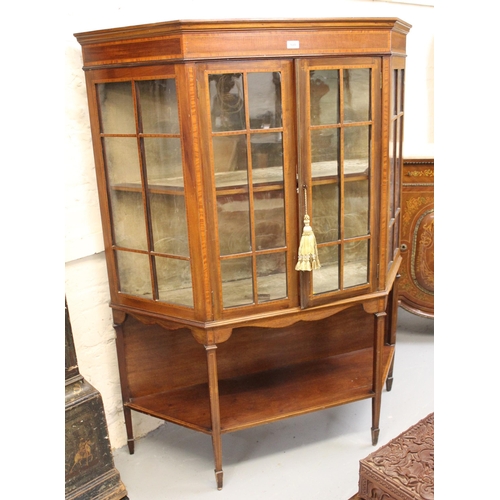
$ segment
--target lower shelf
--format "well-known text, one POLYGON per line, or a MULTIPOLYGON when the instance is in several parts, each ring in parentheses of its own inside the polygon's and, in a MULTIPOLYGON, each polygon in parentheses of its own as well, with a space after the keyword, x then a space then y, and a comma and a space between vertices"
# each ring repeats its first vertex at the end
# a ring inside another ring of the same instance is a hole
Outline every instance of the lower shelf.
MULTIPOLYGON (((373 397, 373 350, 369 348, 344 354, 249 375, 219 381, 219 391, 221 422, 221 433, 227 433, 326 408, 373 397)), ((210 406, 208 384, 200 384, 192 386, 136 398, 125 404, 129 408, 202 432, 211 433, 210 406)), ((394 350, 393 346, 384 346, 382 358, 384 380, 387 375, 391 363, 394 350)))

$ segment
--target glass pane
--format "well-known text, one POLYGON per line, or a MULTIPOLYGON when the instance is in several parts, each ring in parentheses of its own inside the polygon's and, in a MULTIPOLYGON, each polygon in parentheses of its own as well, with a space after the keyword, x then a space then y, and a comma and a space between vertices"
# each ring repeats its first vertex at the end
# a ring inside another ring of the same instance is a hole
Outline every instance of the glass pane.
POLYGON ((348 69, 344 70, 344 123, 367 121, 371 120, 370 113, 370 74, 371 70, 367 67, 362 69, 348 69))
POLYGON ((260 255, 257 256, 257 267, 258 301, 262 302, 284 298, 287 296, 286 281, 286 258, 284 253, 272 253, 274 254, 260 255))
POLYGON ((245 123, 244 93, 243 88, 243 79, 242 74, 228 73, 230 74, 215 74, 209 76, 210 87, 209 87, 211 107, 212 132, 242 130, 246 128, 245 123))
POLYGON ((344 174, 361 173, 367 174, 369 169, 370 149, 370 126, 345 127, 344 138, 344 174))
POLYGON ((328 247, 322 247, 318 248, 319 260, 321 263, 321 268, 313 271, 313 293, 318 294, 333 291, 339 289, 339 267, 338 246, 330 246, 328 247))
POLYGON ((256 243, 256 249, 259 250, 281 247, 285 246, 285 217, 284 198, 283 191, 272 191, 255 193, 254 198, 255 229, 256 243))
POLYGON ((397 115, 398 113, 398 82, 398 70, 393 70, 393 76, 391 84, 391 91, 392 107, 393 115, 397 115))
POLYGON ((394 239, 394 224, 390 224, 388 230, 388 239, 389 237, 388 246, 387 259, 388 263, 392 262, 393 258, 394 239))
POLYGON ((324 169, 328 169, 328 175, 336 175, 340 150, 339 143, 339 129, 322 129, 320 130, 311 130, 311 151, 312 173, 313 177, 325 175, 324 169))
POLYGON ((182 164, 181 143, 179 138, 144 138, 143 140, 145 155, 147 175, 149 185, 165 185, 179 187, 183 188, 183 175, 182 164))
POLYGON ((119 278, 119 288, 121 292, 137 296, 148 298, 152 298, 152 292, 149 259, 147 255, 138 253, 116 251, 117 262, 119 278))
POLYGON ((136 130, 133 101, 132 96, 132 88, 130 82, 116 82, 114 83, 105 83, 97 85, 97 90, 101 115, 101 132, 108 134, 135 134, 136 130))
POLYGON ((367 235, 369 231, 369 181, 367 180, 352 182, 346 182, 344 191, 345 195, 344 210, 344 234, 345 238, 367 235))
POLYGON ((248 94, 250 121, 250 127, 253 129, 266 129, 280 127, 282 126, 281 105, 281 76, 279 72, 270 72, 266 73, 249 73, 247 77, 248 87, 248 94))
MULTIPOLYGON (((311 220, 311 224, 318 243, 331 242, 336 241, 340 238, 339 231, 339 192, 338 183, 330 183, 313 186, 312 196, 313 200, 313 211, 311 220)), ((323 264, 320 258, 320 262, 323 264)))
POLYGON ((139 93, 139 98, 140 112, 142 124, 142 132, 149 134, 159 133, 166 134, 178 134, 179 130, 178 107, 177 103, 176 86, 174 79, 166 79, 162 80, 154 80, 137 82, 137 86, 139 93))
POLYGON ((404 111, 404 80, 405 70, 401 69, 399 73, 399 97, 398 95, 399 101, 399 111, 402 112, 404 111))
POLYGON ((191 274, 190 263, 187 261, 176 259, 160 257, 155 257, 156 273, 158 288, 159 300, 161 301, 193 307, 193 298, 191 274))
POLYGON ((368 283, 368 264, 369 260, 368 249, 368 241, 366 240, 346 243, 344 247, 344 284, 343 288, 345 288, 368 283))
POLYGON ((151 223, 153 236, 153 248, 155 252, 163 253, 182 256, 189 256, 189 250, 186 211, 184 196, 178 195, 150 194, 151 223))
POLYGON ((242 194, 231 196, 217 196, 217 202, 219 234, 220 255, 226 255, 246 252, 251 251, 249 198, 248 194, 242 194))
POLYGON ((213 142, 214 166, 216 187, 227 187, 248 184, 247 170, 248 168, 247 157, 247 150, 245 136, 237 135, 239 136, 214 137, 213 142))
POLYGON ((142 195, 140 192, 126 191, 111 189, 110 194, 113 232, 114 236, 114 244, 121 247, 140 250, 147 250, 146 227, 142 195))
POLYGON ((253 294, 252 263, 252 257, 246 257, 242 258, 225 260, 221 261, 222 290, 223 294, 223 305, 225 308, 250 304, 254 303, 253 294))
POLYGON ((397 156, 396 156, 398 140, 398 125, 399 119, 394 120, 390 129, 389 154, 390 154, 389 177, 389 194, 390 192, 389 201, 389 217, 393 218, 395 211, 394 201, 395 183, 395 176, 397 161, 397 156))
POLYGON ((398 237, 399 233, 399 223, 400 219, 398 216, 395 220, 394 227, 394 233, 392 249, 392 258, 394 259, 396 255, 396 251, 399 246, 399 241, 398 237))
POLYGON ((310 117, 311 125, 334 124, 339 123, 339 70, 315 70, 310 72, 310 117))
POLYGON ((137 146, 137 142, 135 138, 112 137, 107 137, 103 139, 103 146, 108 177, 108 181, 110 185, 115 186, 120 185, 135 184, 137 188, 141 188, 141 177, 138 152, 137 146))
POLYGON ((282 133, 267 133, 251 134, 251 143, 252 163, 253 169, 271 169, 267 171, 254 172, 254 183, 259 181, 266 182, 283 181, 283 156, 282 133))

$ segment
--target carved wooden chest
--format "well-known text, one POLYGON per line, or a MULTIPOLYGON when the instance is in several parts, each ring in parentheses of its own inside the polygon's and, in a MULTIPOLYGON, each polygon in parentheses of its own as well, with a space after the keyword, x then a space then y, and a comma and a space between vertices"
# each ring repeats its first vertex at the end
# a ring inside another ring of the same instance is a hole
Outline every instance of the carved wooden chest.
POLYGON ((405 432, 400 435, 381 448, 360 461, 359 492, 351 500, 359 499, 366 500, 434 500, 434 413, 432 413, 405 432))

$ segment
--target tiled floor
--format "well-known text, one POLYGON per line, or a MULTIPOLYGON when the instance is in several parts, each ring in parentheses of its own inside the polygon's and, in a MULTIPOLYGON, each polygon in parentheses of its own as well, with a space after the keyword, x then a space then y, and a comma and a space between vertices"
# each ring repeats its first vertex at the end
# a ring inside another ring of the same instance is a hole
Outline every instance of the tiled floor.
MULTIPOLYGON (((164 424, 146 436, 136 441, 135 454, 130 456, 125 447, 115 451, 115 464, 127 489, 130 500, 188 500, 192 499, 251 500, 348 500, 357 490, 359 460, 375 450, 371 444, 371 400, 367 400, 229 434, 223 435, 224 488, 219 492, 216 487, 210 436, 168 423, 164 424)), ((434 374, 433 370, 434 350, 434 321, 416 316, 400 309, 393 389, 383 393, 379 442, 378 446, 382 446, 434 410, 434 374)))

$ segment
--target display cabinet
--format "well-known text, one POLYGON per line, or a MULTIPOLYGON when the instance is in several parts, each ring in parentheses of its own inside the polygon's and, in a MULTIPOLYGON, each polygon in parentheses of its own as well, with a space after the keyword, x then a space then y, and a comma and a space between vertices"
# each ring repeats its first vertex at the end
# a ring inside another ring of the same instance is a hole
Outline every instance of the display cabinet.
POLYGON ((398 269, 402 260, 399 245, 406 36, 411 26, 398 19, 333 19, 210 21, 179 21, 75 34, 82 47, 103 228, 129 450, 134 453, 132 411, 142 412, 212 436, 217 487, 222 488, 222 434, 362 399, 372 400, 372 442, 377 443, 383 382, 390 388, 394 359, 398 269))

